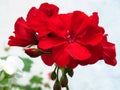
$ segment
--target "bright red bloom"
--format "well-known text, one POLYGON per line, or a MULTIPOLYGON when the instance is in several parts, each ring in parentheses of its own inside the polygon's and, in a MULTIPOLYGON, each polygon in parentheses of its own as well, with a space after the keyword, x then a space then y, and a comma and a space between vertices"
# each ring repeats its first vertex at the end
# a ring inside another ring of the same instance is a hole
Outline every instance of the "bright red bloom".
POLYGON ((15 24, 15 32, 14 30, 15 36, 10 36, 9 39, 10 39, 8 43, 10 46, 19 46, 24 47, 28 45, 35 44, 37 44, 37 40, 36 36, 35 31, 31 30, 28 26, 27 24, 22 17, 18 18, 15 24))
POLYGON ((71 69, 75 68, 78 64, 83 65, 93 64, 100 60, 104 59, 105 63, 115 66, 117 63, 116 59, 115 44, 111 43, 107 41, 107 35, 104 35, 104 30, 102 27, 98 26, 99 20, 99 18, 97 12, 95 12, 90 16, 88 16, 84 13, 80 11, 75 11, 71 13, 65 14, 58 14, 59 8, 56 6, 52 4, 46 3, 42 3, 38 9, 34 7, 31 8, 27 15, 26 21, 21 17, 17 19, 16 23, 15 24, 15 30, 14 32, 15 36, 10 36, 9 39, 10 39, 8 43, 11 46, 18 46, 25 47, 29 45, 29 46, 36 45, 38 46, 38 50, 37 48, 29 48, 25 49, 25 53, 32 57, 36 57, 41 55, 41 57, 44 63, 49 66, 53 65, 54 63, 60 67, 67 67, 71 69))
POLYGON ((47 3, 43 3, 43 5, 42 3, 38 9, 37 9, 34 7, 32 7, 28 13, 27 18, 26 19, 29 26, 34 30, 38 32, 39 36, 43 36, 49 33, 51 31, 47 30, 47 27, 48 19, 58 14, 58 12, 59 8, 56 6, 52 4, 47 3))
MULTIPOLYGON (((40 43, 39 41, 38 47, 43 50, 47 50, 52 49, 52 53, 51 56, 54 61, 57 65, 61 67, 70 66, 72 67, 73 64, 73 68, 77 66, 79 61, 83 61, 90 58, 91 57, 91 53, 88 47, 89 46, 95 46, 99 44, 102 40, 104 32, 104 30, 100 27, 98 25, 98 18, 97 13, 95 13, 90 17, 89 17, 85 14, 84 13, 79 11, 75 11, 75 12, 67 14, 62 14, 55 16, 57 17, 52 17, 49 21, 48 29, 52 32, 48 35, 48 36, 40 38, 40 43), (72 61, 72 65, 71 63, 72 61)), ((50 62, 50 59, 49 60, 50 62)))

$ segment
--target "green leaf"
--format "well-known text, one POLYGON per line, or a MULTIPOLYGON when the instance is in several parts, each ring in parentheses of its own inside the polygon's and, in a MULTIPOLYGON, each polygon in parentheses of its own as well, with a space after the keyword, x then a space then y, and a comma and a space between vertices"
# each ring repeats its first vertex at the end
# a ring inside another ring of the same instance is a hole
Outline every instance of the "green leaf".
POLYGON ((28 85, 24 87, 24 90, 35 90, 29 85, 28 85))
POLYGON ((0 90, 4 90, 4 87, 0 86, 0 90))
POLYGON ((37 88, 33 88, 33 90, 42 90, 42 88, 40 87, 35 87, 37 88))
POLYGON ((6 86, 5 85, 4 90, 11 90, 10 86, 6 86))
POLYGON ((1 81, 0 82, 1 85, 5 85, 9 83, 7 82, 9 81, 7 77, 6 79, 4 79, 1 81))
POLYGON ((36 76, 34 76, 30 79, 30 83, 41 84, 42 84, 43 78, 36 76))
POLYGON ((20 89, 24 87, 25 86, 20 85, 16 83, 17 84, 12 84, 12 86, 11 84, 12 88, 19 88, 20 89))
MULTIPOLYGON (((32 85, 25 85, 27 86, 16 84, 12 84, 12 88, 18 88, 18 90, 42 90, 42 88, 40 86, 38 87, 33 88, 32 85)), ((0 90, 1 90, 1 89, 0 88, 0 90)))
POLYGON ((31 59, 23 57, 18 57, 24 62, 24 66, 23 71, 30 72, 31 67, 33 63, 33 61, 31 59))
POLYGON ((6 60, 8 57, 9 56, 5 56, 1 57, 2 60, 6 60))

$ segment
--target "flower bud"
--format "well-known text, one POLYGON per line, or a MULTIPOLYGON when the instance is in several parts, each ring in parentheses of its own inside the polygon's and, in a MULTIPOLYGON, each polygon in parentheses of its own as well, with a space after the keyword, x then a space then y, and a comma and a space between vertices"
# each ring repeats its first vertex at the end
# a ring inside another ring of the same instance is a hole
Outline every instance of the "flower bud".
POLYGON ((71 69, 68 70, 68 75, 71 77, 73 77, 74 73, 75 72, 71 69))
POLYGON ((31 57, 37 57, 41 55, 42 53, 39 49, 33 48, 27 48, 29 49, 25 49, 25 53, 31 57))
POLYGON ((61 79, 60 80, 61 85, 62 87, 66 87, 68 84, 68 79, 66 75, 62 75, 61 79))
POLYGON ((61 90, 61 85, 58 79, 57 79, 54 85, 53 90, 61 90))
POLYGON ((51 79, 54 80, 56 79, 57 75, 55 71, 54 70, 51 74, 51 79))

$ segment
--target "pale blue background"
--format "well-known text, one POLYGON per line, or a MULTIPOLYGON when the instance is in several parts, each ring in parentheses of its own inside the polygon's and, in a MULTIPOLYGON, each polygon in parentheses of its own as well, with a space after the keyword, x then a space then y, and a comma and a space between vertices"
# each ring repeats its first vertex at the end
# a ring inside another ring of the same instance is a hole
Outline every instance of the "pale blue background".
MULTIPOLYGON (((92 12, 97 11, 99 14, 100 18, 100 22, 99 24, 105 28, 107 34, 108 32, 109 36, 109 41, 113 42, 116 44, 117 54, 117 59, 118 63, 115 67, 107 65, 102 61, 100 61, 94 65, 81 67, 81 66, 75 69, 74 76, 71 80, 71 78, 69 79, 69 83, 71 90, 120 90, 120 45, 120 0, 0 0, 0 56, 6 55, 6 54, 3 50, 3 48, 6 44, 7 46, 8 36, 11 35, 14 29, 14 24, 17 18, 22 16, 25 18, 27 13, 29 9, 33 6, 39 7, 40 4, 46 1, 50 2, 48 3, 53 3, 57 5, 60 9, 60 13, 62 13, 71 12, 75 10, 79 10, 83 11, 87 14, 91 16, 92 12)), ((45 73, 44 77, 47 78, 46 74, 54 68, 45 66, 40 60, 40 58, 39 58, 34 61, 35 63, 31 71, 31 75, 27 75, 27 77, 29 77, 34 74, 38 73, 39 70, 46 71, 43 73, 45 73)), ((21 55, 24 55, 20 48, 16 50, 16 48, 11 48, 15 51, 11 51, 7 54, 21 55)), ((25 76, 24 78, 19 81, 23 83, 28 83, 27 79, 25 76)), ((52 86, 52 84, 53 84, 51 80, 50 82, 52 86)), ((50 80, 46 79, 46 81, 49 81, 50 80)))

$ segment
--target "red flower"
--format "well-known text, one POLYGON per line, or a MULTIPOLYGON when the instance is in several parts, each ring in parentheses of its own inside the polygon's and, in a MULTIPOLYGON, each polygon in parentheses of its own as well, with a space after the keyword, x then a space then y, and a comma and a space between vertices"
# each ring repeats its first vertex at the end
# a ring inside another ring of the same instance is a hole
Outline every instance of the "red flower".
POLYGON ((48 19, 58 14, 58 12, 59 8, 56 6, 52 4, 46 3, 44 3, 40 5, 39 9, 37 9, 34 7, 29 10, 31 11, 29 11, 26 19, 29 26, 34 30, 38 32, 39 36, 43 36, 49 33, 51 31, 47 30, 47 27, 48 19))
MULTIPOLYGON (((91 53, 89 50, 88 46, 94 46, 98 45, 101 41, 103 37, 104 31, 101 27, 98 26, 98 22, 97 13, 90 17, 89 17, 85 14, 84 13, 79 11, 75 11, 75 12, 67 14, 62 14, 55 16, 57 17, 52 17, 49 22, 48 28, 52 33, 45 37, 40 38, 40 43, 39 41, 38 47, 43 50, 47 50, 52 49, 52 53, 51 55, 52 59, 50 60, 54 60, 54 61, 58 66, 62 67, 69 66, 70 64, 71 68, 73 64, 73 68, 77 66, 79 61, 83 61, 91 57, 91 53)), ((50 61, 49 57, 48 60, 50 61)))
POLYGON ((27 24, 22 17, 20 18, 18 18, 15 24, 15 32, 14 30, 15 36, 10 36, 9 39, 10 39, 8 43, 10 46, 19 46, 24 47, 31 44, 37 44, 37 41, 35 32, 29 28, 27 24))

